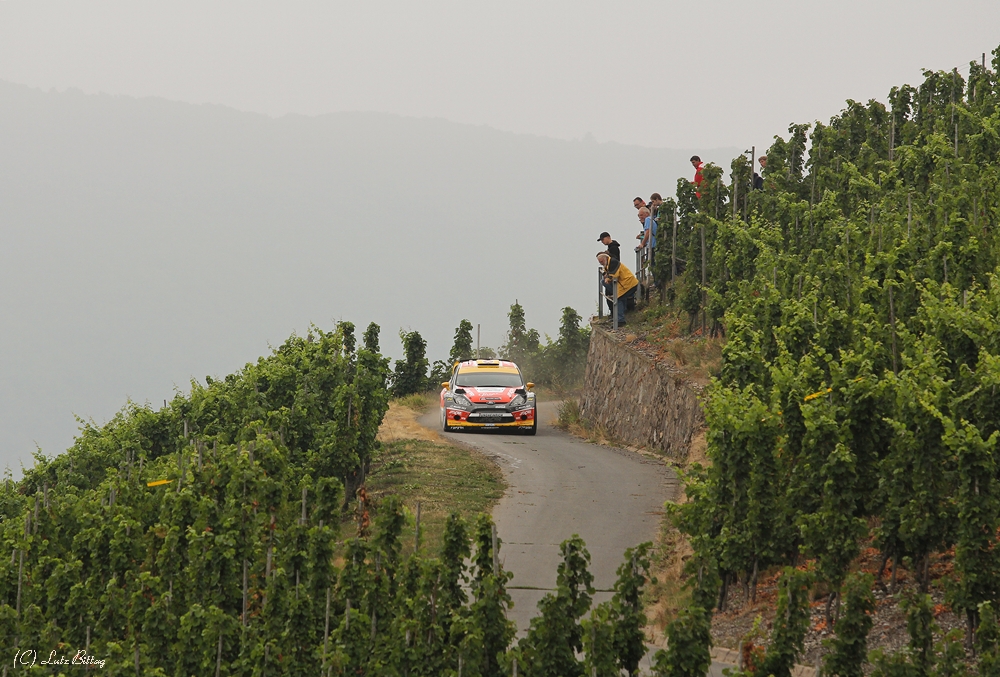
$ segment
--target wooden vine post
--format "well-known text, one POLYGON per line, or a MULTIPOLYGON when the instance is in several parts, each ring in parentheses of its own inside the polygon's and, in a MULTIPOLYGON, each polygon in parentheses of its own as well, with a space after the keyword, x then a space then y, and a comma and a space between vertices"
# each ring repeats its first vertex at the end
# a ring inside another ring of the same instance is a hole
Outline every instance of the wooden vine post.
POLYGON ((888 287, 888 293, 891 331, 892 349, 892 361, 894 374, 898 376, 897 359, 897 349, 896 324, 894 311, 893 292, 892 283, 888 287))
POLYGON ((244 558, 243 563, 242 592, 242 604, 241 623, 244 630, 247 626, 248 598, 248 561, 244 558))
POLYGON ((673 226, 671 250, 671 283, 673 284, 675 280, 677 267, 676 262, 677 230, 678 232, 678 205, 675 205, 673 215, 673 226))
POLYGON ((912 193, 907 193, 907 238, 909 239, 911 235, 912 211, 912 193))
POLYGON ((701 226, 701 273, 702 295, 702 336, 705 337, 707 313, 707 289, 706 252, 705 229, 704 222, 701 226))
POLYGON ((498 553, 497 542, 497 530, 495 524, 491 524, 491 536, 492 558, 493 575, 498 577, 499 573, 498 553))
POLYGON ((325 673, 326 669, 329 637, 331 590, 329 585, 326 590, 325 620, 324 621, 324 637, 322 659, 321 674, 325 673))
POLYGON ((415 553, 419 552, 420 542, 420 530, 421 508, 421 503, 422 502, 418 501, 416 506, 415 527, 415 534, 414 551, 415 553))
POLYGON ((891 163, 894 159, 894 152, 895 130, 895 116, 893 111, 891 118, 890 133, 890 137, 888 155, 889 160, 891 163))
POLYGON ((218 637, 217 652, 217 657, 216 664, 215 677, 220 677, 221 672, 222 652, 223 640, 223 636, 221 630, 218 637))

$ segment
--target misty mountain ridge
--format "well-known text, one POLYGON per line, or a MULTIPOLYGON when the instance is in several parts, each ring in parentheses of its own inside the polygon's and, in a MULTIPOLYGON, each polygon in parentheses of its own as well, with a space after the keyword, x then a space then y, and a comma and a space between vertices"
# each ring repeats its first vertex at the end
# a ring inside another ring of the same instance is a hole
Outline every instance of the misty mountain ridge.
POLYGON ((483 343, 494 347, 502 341, 508 307, 517 299, 525 306, 529 326, 554 335, 562 306, 572 306, 585 316, 596 310, 595 259, 597 234, 606 229, 627 248, 639 228, 630 198, 656 191, 672 195, 677 177, 690 175, 689 155, 726 164, 739 149, 669 150, 531 136, 442 120, 360 112, 274 118, 215 105, 181 103, 158 99, 39 90, 0 81, 0 281, 3 285, 0 331, 0 465, 28 463, 36 441, 48 456, 67 448, 77 427, 73 414, 103 423, 128 399, 157 404, 196 377, 226 375, 312 323, 328 329, 338 319, 382 325, 382 351, 398 358, 400 328, 419 330, 427 340, 430 360, 444 358, 461 318, 483 325, 483 343))

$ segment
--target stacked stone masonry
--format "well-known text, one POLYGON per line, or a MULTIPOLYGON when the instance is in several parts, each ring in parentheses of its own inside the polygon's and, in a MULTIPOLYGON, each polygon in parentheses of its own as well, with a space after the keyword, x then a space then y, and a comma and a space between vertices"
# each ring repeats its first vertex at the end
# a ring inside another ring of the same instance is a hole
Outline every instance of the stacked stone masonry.
POLYGON ((679 462, 684 462, 692 440, 704 426, 704 416, 700 405, 701 387, 688 381, 682 372, 670 365, 655 361, 630 346, 621 338, 594 324, 591 334, 586 373, 581 401, 581 416, 591 424, 602 428, 609 436, 632 446, 661 450, 679 462))

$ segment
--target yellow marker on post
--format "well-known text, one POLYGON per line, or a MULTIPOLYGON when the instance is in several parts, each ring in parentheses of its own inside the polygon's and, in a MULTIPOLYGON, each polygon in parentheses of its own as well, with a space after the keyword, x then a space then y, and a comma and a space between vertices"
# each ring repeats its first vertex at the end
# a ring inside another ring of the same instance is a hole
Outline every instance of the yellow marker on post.
MULTIPOLYGON (((825 394, 832 392, 833 388, 828 388, 811 394, 804 397, 803 402, 807 402, 817 398, 825 394)), ((865 377, 859 377, 852 380, 851 383, 857 383, 863 381, 865 377)))
POLYGON ((174 480, 161 479, 163 480, 158 480, 152 481, 147 483, 147 487, 154 487, 169 484, 174 480))
POLYGON ((803 402, 807 402, 817 398, 825 394, 832 392, 832 388, 828 388, 811 394, 804 397, 803 402))

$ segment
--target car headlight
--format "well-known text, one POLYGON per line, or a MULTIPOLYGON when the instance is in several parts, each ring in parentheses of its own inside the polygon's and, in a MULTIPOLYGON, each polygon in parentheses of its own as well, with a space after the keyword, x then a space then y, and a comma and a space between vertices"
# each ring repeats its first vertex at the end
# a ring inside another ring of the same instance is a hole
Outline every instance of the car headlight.
POLYGON ((458 394, 446 397, 446 406, 454 409, 458 409, 467 411, 471 411, 473 407, 472 402, 462 395, 458 394))
POLYGON ((530 393, 529 393, 527 397, 518 394, 507 406, 508 410, 519 410, 534 407, 534 399, 530 393))

